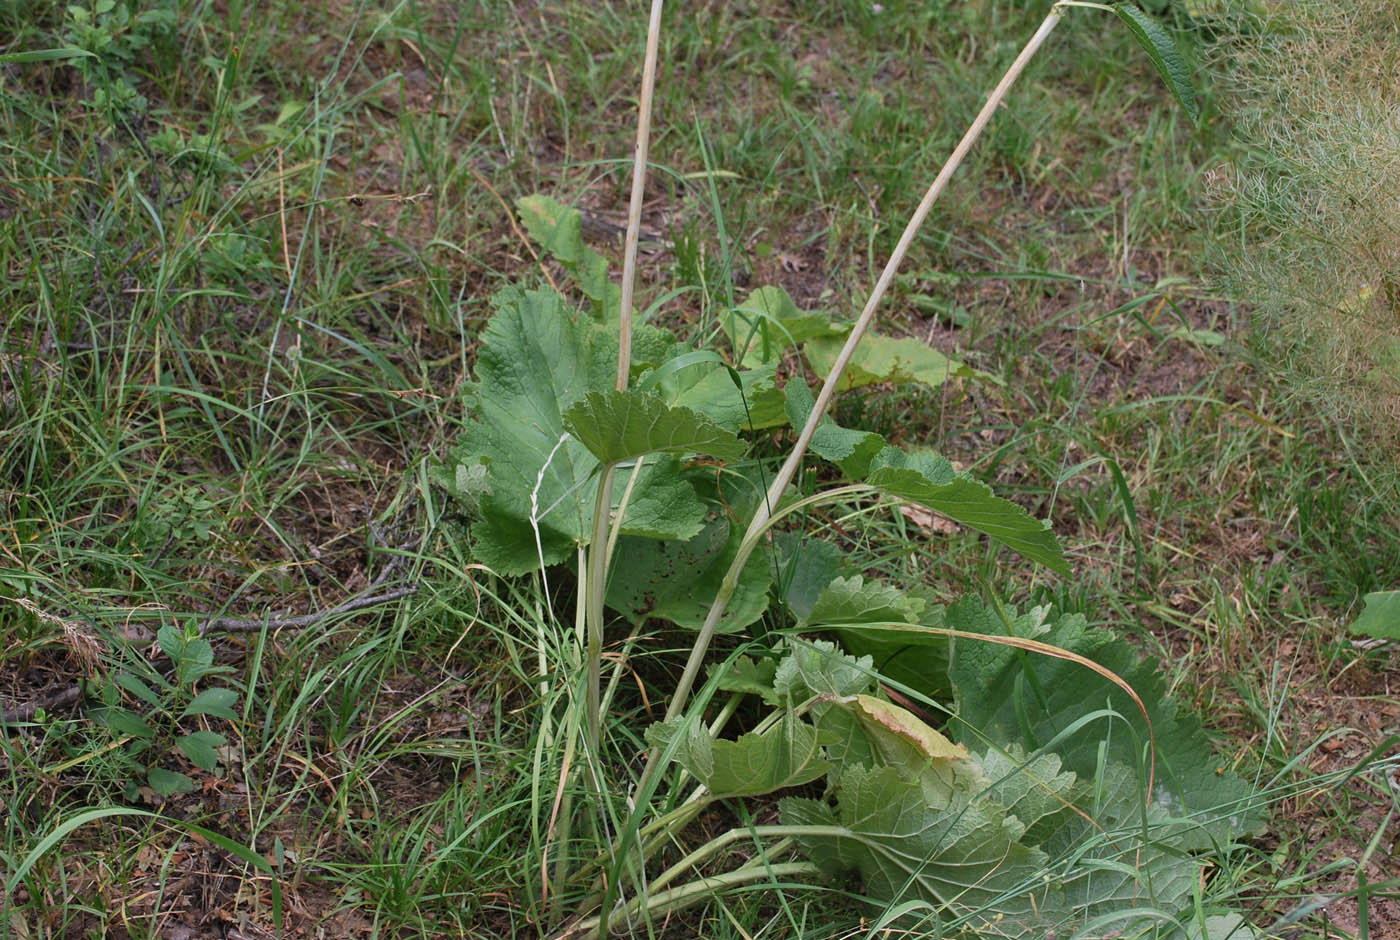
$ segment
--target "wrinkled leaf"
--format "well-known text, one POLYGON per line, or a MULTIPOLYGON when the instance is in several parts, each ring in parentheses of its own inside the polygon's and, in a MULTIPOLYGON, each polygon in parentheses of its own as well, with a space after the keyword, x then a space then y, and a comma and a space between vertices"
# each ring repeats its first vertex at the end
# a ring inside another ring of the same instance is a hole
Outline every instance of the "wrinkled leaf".
MULTIPOLYGON (((1035 752, 1085 716, 1111 708, 1119 717, 1094 720, 1055 747, 1067 770, 1092 780, 1103 758, 1136 770, 1149 735, 1137 706, 1115 683, 1075 662, 986 642, 959 639, 954 642, 950 678, 957 693, 957 721, 949 726, 953 738, 971 743, 985 739, 1035 752)), ((1193 819, 1202 827, 1194 836, 1199 847, 1208 847, 1211 834, 1223 840, 1254 829, 1259 822, 1249 786, 1217 759, 1197 717, 1177 710, 1155 661, 1141 659, 1131 644, 1104 630, 1090 628, 1082 615, 1063 615, 1038 637, 1041 641, 1088 658, 1112 671, 1131 685, 1147 707, 1158 749, 1153 803, 1175 816, 1193 819)), ((1014 608, 988 608, 975 598, 967 598, 947 608, 947 625, 962 631, 994 635, 1015 635, 1007 626, 1020 620, 1014 608)))
POLYGON ((886 763, 915 768, 925 762, 965 760, 970 756, 962 744, 955 744, 924 722, 908 709, 869 695, 857 695, 833 701, 841 707, 848 709, 858 718, 884 755, 886 763))
MULTIPOLYGON (((713 510, 700 532, 687 540, 659 540, 623 536, 618 541, 607 596, 607 604, 637 622, 649 616, 664 619, 690 629, 700 629, 727 570, 738 550, 743 532, 718 510, 713 510)), ((723 633, 733 633, 756 621, 767 607, 772 568, 761 553, 755 552, 745 566, 717 629, 723 633)))
POLYGON ((810 536, 804 532, 782 532, 777 535, 775 540, 779 561, 779 586, 781 595, 794 615, 802 622, 806 622, 820 595, 841 571, 844 555, 839 547, 828 541, 810 536))
MULTIPOLYGON (((497 309, 482 335, 483 343, 477 358, 473 414, 435 479, 460 498, 472 517, 473 554, 481 563, 503 574, 520 574, 569 559, 591 536, 598 461, 583 444, 565 432, 563 413, 590 393, 611 389, 615 383, 616 339, 604 329, 570 317, 557 293, 507 288, 495 297, 497 309)), ((701 527, 706 509, 674 457, 649 457, 631 496, 621 531, 646 537, 691 538, 701 527)), ((629 469, 614 488, 615 500, 625 492, 629 469)))
POLYGON ((836 827, 837 834, 799 836, 798 841, 807 857, 829 873, 859 872, 869 896, 891 902, 917 896, 943 906, 950 917, 968 917, 971 929, 999 924, 1006 918, 1029 918, 1037 910, 1058 908, 1057 885, 1040 879, 1047 858, 1041 851, 1017 842, 1023 828, 993 803, 976 803, 964 777, 955 777, 931 804, 926 788, 898 767, 888 766, 872 768, 848 763, 837 775, 837 809, 813 800, 789 798, 779 802, 783 825, 836 827))
POLYGON ((1133 3, 1121 2, 1113 5, 1114 12, 1128 27, 1134 37, 1147 54, 1172 94, 1185 110, 1193 124, 1199 123, 1200 113, 1189 68, 1174 39, 1163 26, 1133 3))
POLYGON ((825 775, 831 767, 821 756, 819 733, 812 725, 786 715, 763 733, 748 733, 734 740, 712 738, 702 723, 681 719, 651 726, 647 733, 648 742, 657 747, 666 747, 679 735, 680 740, 674 753, 675 759, 717 797, 758 795, 811 782, 825 775))
POLYGON ((780 661, 774 678, 773 687, 778 696, 795 705, 814 696, 828 696, 841 698, 867 691, 873 687, 872 664, 868 657, 856 658, 848 655, 832 642, 821 640, 813 642, 794 641, 791 651, 780 661))
POLYGON ((663 454, 649 457, 640 469, 628 468, 619 471, 614 490, 614 502, 619 505, 634 473, 638 474, 638 479, 627 502, 625 514, 619 526, 622 533, 656 539, 690 538, 700 531, 706 518, 707 508, 678 457, 663 454))
POLYGON ((653 453, 689 454, 700 453, 725 459, 735 459, 744 456, 746 446, 733 433, 725 430, 708 418, 687 408, 669 406, 658 396, 646 392, 612 390, 591 392, 567 409, 563 416, 564 427, 602 463, 615 464, 653 453))
POLYGON ((776 387, 774 369, 770 366, 738 371, 740 385, 736 387, 732 372, 724 366, 700 365, 683 370, 670 385, 671 393, 668 399, 671 403, 693 409, 707 415, 723 428, 733 431, 774 427, 786 423, 785 398, 782 391, 776 387))
POLYGON ((887 583, 858 575, 853 577, 836 577, 830 582, 817 599, 808 615, 800 622, 800 626, 837 626, 843 624, 889 621, 915 623, 927 604, 923 597, 902 591, 887 583))
POLYGON ((777 704, 777 699, 773 689, 773 681, 778 663, 770 659, 754 660, 746 656, 742 656, 728 664, 716 664, 710 667, 710 676, 719 671, 718 689, 723 691, 757 695, 770 704, 777 704))

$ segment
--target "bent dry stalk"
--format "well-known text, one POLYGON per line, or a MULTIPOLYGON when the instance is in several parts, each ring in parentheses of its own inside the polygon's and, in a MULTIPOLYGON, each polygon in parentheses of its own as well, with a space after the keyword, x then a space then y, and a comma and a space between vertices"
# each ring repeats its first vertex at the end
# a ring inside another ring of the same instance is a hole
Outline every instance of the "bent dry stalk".
MULTIPOLYGON (((1194 117, 1194 100, 1189 100, 1189 79, 1166 31, 1131 4, 1105 5, 1084 0, 1062 0, 1054 5, 990 94, 915 210, 824 381, 794 445, 750 521, 708 610, 666 711, 666 723, 681 719, 716 631, 736 591, 745 565, 767 532, 791 507, 781 507, 781 500, 801 464, 845 372, 928 214, 1012 87, 1063 16, 1065 7, 1080 6, 1111 10, 1129 25, 1178 99, 1194 117)), ((675 865, 649 884, 640 871, 650 852, 639 843, 637 856, 628 847, 639 838, 644 806, 649 808, 663 749, 653 745, 635 788, 626 822, 601 859, 601 889, 586 901, 580 915, 597 914, 579 922, 564 936, 607 936, 610 916, 643 916, 652 912, 676 910, 709 896, 717 886, 745 883, 781 870, 788 875, 815 871, 807 864, 767 865, 755 871, 747 866, 723 876, 702 878, 681 888, 666 887, 683 872, 675 865), (615 905, 624 866, 639 887, 635 896, 615 905)), ((587 656, 585 741, 594 760, 601 760, 601 659, 608 567, 622 517, 613 518, 612 497, 616 462, 606 464, 599 480, 585 586, 579 604, 587 613, 587 656)), ((621 290, 617 390, 624 393, 629 385, 632 303, 661 12, 663 0, 653 0, 639 104, 638 129, 621 290)), ((713 842, 688 855, 682 866, 709 856, 719 848, 713 842)), ((791 827, 776 827, 771 834, 788 838, 791 827)), ((602 780, 593 780, 600 797, 606 798, 602 780)))
MULTIPOLYGON (((698 636, 667 711, 666 720, 677 718, 683 711, 727 603, 735 591, 741 571, 771 523, 772 507, 777 505, 797 471, 818 426, 828 408, 846 368, 930 210, 1012 86, 1063 16, 1059 3, 1051 11, 1001 79, 931 185, 912 216, 822 386, 808 420, 754 516, 698 636)), ((650 751, 647 763, 637 790, 643 792, 656 764, 657 750, 650 751)))
MULTIPOLYGON (((772 512, 793 479, 853 355, 928 214, 1014 84, 1063 16, 1062 3, 1053 7, 991 93, 916 208, 820 390, 812 410, 794 446, 759 505, 706 616, 665 714, 668 721, 682 715, 722 616, 735 591, 745 564, 772 523, 772 512)), ((644 73, 642 108, 639 118, 638 159, 634 167, 632 214, 629 218, 629 243, 641 224, 638 200, 644 169, 644 134, 650 124, 650 90, 655 62, 651 54, 659 32, 660 0, 655 0, 648 38, 648 57, 644 73)), ((630 815, 615 844, 614 859, 620 859, 636 834, 644 807, 650 803, 650 788, 660 765, 660 749, 653 747, 648 753, 643 771, 633 793, 630 815)), ((593 930, 599 935, 607 935, 609 915, 618 889, 619 863, 611 866, 593 930)), ((596 658, 601 652, 601 608, 597 620, 590 624, 589 709, 599 704, 592 684, 599 680, 596 658)), ((607 531, 608 520, 602 519, 596 529, 593 553, 601 556, 590 580, 590 591, 601 591, 606 582, 606 539, 597 539, 607 531)), ((599 730, 601 715, 589 713, 590 738, 599 730)), ((623 290, 628 297, 635 270, 624 269, 623 290)), ((600 489, 611 493, 611 469, 600 483, 600 489)), ((600 501, 596 510, 606 516, 609 507, 600 501)), ((651 908, 661 900, 653 898, 643 906, 651 908)), ((627 331, 631 324, 624 319, 619 331, 627 331)), ((625 355, 629 340, 623 339, 622 350, 625 355)), ((620 362, 619 383, 625 380, 620 362)))

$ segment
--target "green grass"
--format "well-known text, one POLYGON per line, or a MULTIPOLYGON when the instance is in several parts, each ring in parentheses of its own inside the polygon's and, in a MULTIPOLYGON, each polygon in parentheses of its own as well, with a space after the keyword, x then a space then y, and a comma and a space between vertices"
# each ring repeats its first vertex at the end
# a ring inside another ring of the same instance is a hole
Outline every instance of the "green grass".
MULTIPOLYGON (((10 710, 137 661, 160 625, 298 615, 396 584, 416 585, 414 596, 296 628, 212 632, 218 662, 231 666, 239 720, 207 723, 231 741, 215 774, 201 774, 176 752, 138 757, 195 775, 200 788, 165 802, 146 790, 133 803, 224 834, 275 864, 289 928, 348 936, 532 936, 546 914, 538 852, 558 784, 567 686, 537 684, 534 636, 543 635, 557 669, 571 662, 573 624, 554 620, 537 581, 507 582, 472 566, 457 514, 423 472, 459 428, 477 333, 496 287, 543 277, 498 201, 541 191, 610 219, 624 210, 644 15, 629 5, 192 4, 169 1, 170 24, 108 22, 101 46, 57 2, 4 11, 0 54, 89 43, 97 59, 0 64, 0 317, 0 700, 10 710)), ((1249 296, 1209 288, 1208 233, 1199 225, 1203 170, 1234 152, 1220 114, 1193 132, 1112 18, 1085 15, 1063 24, 931 218, 882 314, 884 331, 921 337, 1007 382, 874 390, 839 404, 841 421, 937 448, 1054 525, 1077 569, 1074 582, 1046 581, 969 534, 931 535, 896 510, 830 513, 809 521, 868 554, 872 568, 948 597, 978 589, 1084 612, 1163 658, 1177 696, 1203 707, 1229 761, 1273 789, 1275 825, 1216 876, 1262 926, 1318 893, 1352 891, 1363 859, 1375 891, 1304 917, 1304 936, 1360 936, 1362 911, 1374 937, 1400 921, 1372 836, 1391 804, 1382 767, 1342 780, 1397 724, 1393 653, 1353 650, 1341 626, 1365 593, 1400 581, 1400 492, 1372 439, 1308 407, 1246 349, 1249 296), (1211 330, 1227 343, 1206 347, 1183 330, 1211 330)), ((717 4, 667 18, 645 222, 674 246, 643 257, 643 306, 694 338, 750 286, 781 282, 799 302, 848 315, 883 263, 918 195, 1046 5, 983 0, 964 4, 717 4)), ((78 829, 34 864, 0 911, 14 936, 159 936, 166 925, 271 927, 270 878, 179 826, 114 816, 78 829)), ((129 805, 123 735, 65 704, 6 727, 0 875, 7 877, 63 821, 86 809, 129 805)), ((736 893, 685 914, 675 936, 862 936, 850 885, 736 893)), ((661 633, 619 666, 614 741, 637 750, 688 641, 661 633)), ((567 598, 571 576, 550 571, 549 590, 567 598)))

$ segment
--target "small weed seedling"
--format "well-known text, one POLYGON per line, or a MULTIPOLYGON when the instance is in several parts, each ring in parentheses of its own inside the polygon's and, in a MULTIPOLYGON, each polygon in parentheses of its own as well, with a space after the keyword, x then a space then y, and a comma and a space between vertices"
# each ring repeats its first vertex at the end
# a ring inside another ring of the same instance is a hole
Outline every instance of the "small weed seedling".
POLYGON ((234 690, 219 686, 199 688, 203 679, 229 672, 229 667, 214 666, 212 646, 195 631, 183 631, 169 625, 161 627, 156 640, 173 667, 168 678, 153 668, 117 670, 102 687, 102 707, 94 711, 94 718, 118 736, 119 753, 131 776, 125 782, 126 798, 134 800, 143 781, 161 798, 195 789, 194 781, 186 774, 160 765, 175 749, 202 771, 213 772, 219 760, 218 749, 229 744, 223 735, 206 729, 186 730, 182 722, 203 717, 235 720, 234 706, 238 697, 234 690), (123 690, 150 708, 144 714, 119 704, 123 690))
POLYGON ((722 348, 694 350, 657 325, 633 322, 633 288, 661 5, 654 2, 643 77, 630 219, 620 288, 608 279, 606 261, 582 242, 580 214, 542 196, 518 203, 529 234, 573 276, 589 308, 575 315, 555 289, 500 291, 477 358, 472 420, 435 477, 467 510, 474 560, 501 575, 535 575, 544 599, 557 566, 572 565, 578 580, 573 625, 550 635, 548 614, 528 643, 535 647, 542 724, 535 768, 537 918, 560 937, 606 937, 733 891, 855 873, 885 912, 879 923, 928 935, 1067 936, 1072 933, 1212 937, 1250 935, 1239 916, 1211 910, 1200 894, 1205 852, 1256 826, 1250 786, 1216 763, 1198 721, 1175 712, 1159 675, 1124 642, 1076 617, 969 599, 947 606, 854 569, 838 544, 785 529, 813 507, 839 502, 867 513, 888 500, 922 505, 1062 575, 1070 571, 1048 527, 930 452, 891 446, 877 434, 838 426, 826 413, 839 390, 875 382, 989 379, 916 343, 871 334, 874 315, 921 223, 1013 84, 1070 6, 1110 10, 1132 30, 1183 107, 1197 116, 1186 68, 1167 31, 1134 6, 1060 0, 1011 66, 920 203, 859 317, 850 323, 801 309, 778 287, 760 287, 721 317, 722 348), (624 659, 647 621, 665 621, 695 635, 662 721, 644 730, 608 722, 622 668, 604 685, 604 643, 618 624, 630 625, 624 659), (747 434, 789 426, 797 437, 777 472, 750 458, 747 434), (739 824, 695 846, 684 839, 687 826, 721 803, 737 809, 739 824), (791 486, 810 451, 841 481, 813 492, 791 486), (718 634, 736 635, 768 614, 766 636, 732 646, 721 663, 709 656, 718 634), (780 368, 797 353, 826 378, 815 394, 799 370, 779 380, 780 368), (763 799, 801 787, 777 802, 777 822, 757 823, 763 799), (629 757, 650 747, 640 774, 628 773, 629 757))

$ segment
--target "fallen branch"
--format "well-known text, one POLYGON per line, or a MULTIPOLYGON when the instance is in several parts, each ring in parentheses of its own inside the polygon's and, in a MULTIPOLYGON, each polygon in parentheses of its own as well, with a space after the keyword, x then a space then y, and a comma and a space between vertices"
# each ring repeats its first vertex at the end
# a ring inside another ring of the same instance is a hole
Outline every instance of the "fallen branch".
POLYGON ((0 715, 0 725, 31 720, 39 710, 51 710, 71 703, 82 697, 85 685, 82 683, 42 697, 34 701, 3 711, 0 715))
POLYGON ((252 619, 214 618, 202 624, 199 631, 201 635, 212 630, 227 632, 245 632, 260 631, 265 628, 272 630, 291 628, 301 628, 312 625, 325 618, 339 614, 357 611, 413 595, 417 592, 419 586, 415 584, 378 594, 352 599, 334 607, 311 613, 292 617, 252 619))

